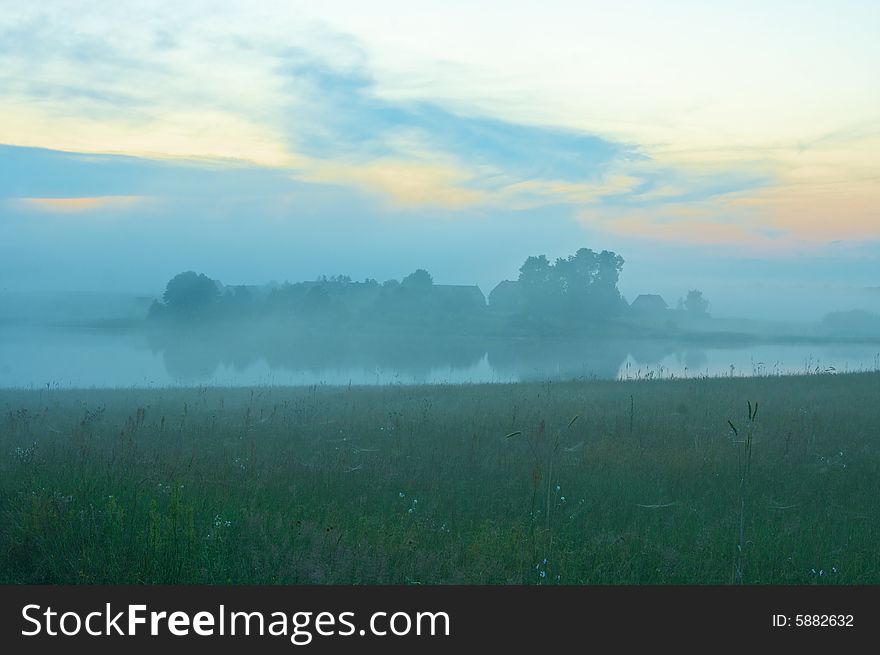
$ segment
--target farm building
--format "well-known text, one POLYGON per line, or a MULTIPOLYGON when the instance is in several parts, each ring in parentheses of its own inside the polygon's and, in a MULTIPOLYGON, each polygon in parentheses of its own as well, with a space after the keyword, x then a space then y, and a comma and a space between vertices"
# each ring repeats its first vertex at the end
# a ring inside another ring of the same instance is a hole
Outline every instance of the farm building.
POLYGON ((654 315, 666 312, 670 308, 661 296, 654 294, 642 294, 635 299, 630 306, 631 312, 644 315, 654 315))
POLYGON ((484 294, 477 285, 440 285, 434 284, 430 289, 431 303, 444 312, 453 313, 476 313, 484 310, 486 306, 486 300, 484 294))
POLYGON ((510 315, 519 313, 523 310, 524 300, 520 282, 505 280, 501 282, 490 292, 488 301, 490 310, 496 313, 510 315))

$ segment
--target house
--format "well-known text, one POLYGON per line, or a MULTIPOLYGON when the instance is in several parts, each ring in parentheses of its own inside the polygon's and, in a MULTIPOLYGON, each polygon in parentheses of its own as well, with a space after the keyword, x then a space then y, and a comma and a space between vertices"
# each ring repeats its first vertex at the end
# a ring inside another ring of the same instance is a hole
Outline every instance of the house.
POLYGON ((477 285, 441 285, 435 284, 430 287, 430 293, 432 304, 442 311, 448 313, 471 313, 483 311, 486 307, 486 299, 483 293, 477 285))
POLYGON ((630 311, 637 314, 644 315, 655 315, 664 313, 670 308, 661 296, 654 294, 641 294, 630 304, 630 311))
POLYGON ((522 291, 521 283, 517 281, 505 280, 501 282, 490 292, 488 301, 490 310, 498 314, 511 315, 521 313, 524 306, 524 299, 522 291))

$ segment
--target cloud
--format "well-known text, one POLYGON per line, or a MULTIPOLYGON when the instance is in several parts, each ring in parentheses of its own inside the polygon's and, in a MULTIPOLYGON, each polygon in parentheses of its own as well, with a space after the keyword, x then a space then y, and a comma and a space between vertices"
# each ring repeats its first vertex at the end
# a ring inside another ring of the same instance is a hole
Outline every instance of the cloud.
POLYGON ((329 183, 353 185, 367 192, 380 193, 393 200, 394 205, 404 208, 423 206, 435 206, 451 208, 467 207, 486 202, 486 192, 467 188, 469 175, 452 165, 426 163, 388 159, 377 159, 359 165, 325 164, 316 167, 300 179, 329 183))
POLYGON ((727 243, 733 246, 749 245, 758 247, 772 245, 774 241, 767 235, 762 235, 736 223, 727 223, 703 219, 683 218, 662 222, 646 220, 644 216, 634 215, 605 221, 605 227, 610 233, 658 242, 698 245, 719 244, 727 243))
POLYGON ((850 183, 824 183, 788 185, 766 189, 754 195, 740 198, 731 203, 734 208, 767 217, 768 225, 784 231, 801 239, 821 243, 828 243, 838 240, 872 240, 880 236, 880 183, 866 184, 855 181, 850 183))
MULTIPOLYGON (((197 194, 207 202, 214 184, 223 184, 224 194, 303 194, 302 184, 336 185, 386 199, 385 208, 442 208, 455 211, 565 207, 603 226, 626 217, 618 230, 689 220, 738 227, 754 238, 867 238, 880 234, 876 187, 878 134, 871 87, 861 82, 866 63, 828 75, 828 61, 846 62, 869 32, 861 27, 846 44, 848 54, 823 53, 820 77, 843 93, 838 97, 792 76, 776 81, 775 72, 794 62, 791 51, 781 60, 737 47, 730 34, 755 30, 743 17, 702 12, 693 19, 709 31, 687 30, 691 38, 658 44, 657 19, 675 32, 677 11, 646 6, 642 12, 568 8, 583 20, 547 20, 547 33, 534 34, 535 17, 553 14, 549 9, 513 9, 505 21, 485 29, 472 10, 452 5, 438 16, 394 11, 396 26, 428 19, 460 29, 428 33, 390 27, 380 7, 363 14, 341 9, 335 4, 256 2, 245 11, 236 2, 68 3, 0 10, 0 84, 5 92, 0 114, 0 143, 81 153, 130 156, 96 160, 104 174, 81 160, 46 154, 47 170, 36 165, 38 150, 30 150, 27 170, 0 170, 0 196, 24 198, 77 198, 197 194), (612 38, 629 24, 633 32, 625 45, 612 38), (463 48, 445 47, 453 37, 463 48)), ((812 12, 806 34, 832 42, 834 36, 812 12)), ((731 228, 706 227, 700 234, 722 240, 736 237, 731 228)), ((811 39, 781 35, 806 54, 814 50, 811 39)), ((778 44, 762 26, 759 43, 778 55, 778 44)), ((0 152, 0 167, 17 156, 0 152)))
POLYGON ((228 159, 287 169, 297 178, 370 187, 401 205, 426 204, 452 207, 498 201, 507 187, 530 181, 548 191, 557 183, 572 185, 599 182, 611 165, 640 157, 635 146, 576 130, 506 121, 482 113, 453 111, 436 102, 382 99, 360 40, 311 20, 293 21, 287 12, 276 16, 287 29, 270 22, 257 25, 256 14, 271 12, 268 6, 255 7, 253 15, 235 11, 236 21, 186 22, 181 18, 200 13, 198 3, 183 3, 181 17, 169 21, 139 5, 133 9, 141 20, 133 22, 114 8, 74 10, 66 4, 16 19, 0 14, 4 59, 0 74, 8 98, 0 112, 0 142, 74 152, 123 154, 157 159, 170 157, 228 159))
POLYGON ((775 179, 771 171, 758 168, 744 170, 738 167, 681 165, 674 167, 653 160, 630 168, 630 176, 639 182, 617 193, 609 193, 601 198, 605 207, 645 207, 669 205, 681 206, 690 203, 699 203, 715 199, 750 193, 774 183, 775 179))
POLYGON ((141 196, 175 198, 185 198, 277 196, 297 190, 304 185, 291 181, 287 170, 262 167, 240 161, 172 159, 153 160, 134 156, 61 152, 46 149, 0 145, 0 198, 73 198, 119 196, 141 196))
POLYGON ((382 99, 374 82, 366 70, 338 70, 295 51, 288 54, 281 68, 289 73, 291 87, 315 99, 304 113, 318 129, 302 130, 296 122, 289 133, 296 149, 316 158, 346 157, 354 160, 395 155, 408 155, 412 149, 451 156, 476 167, 486 167, 520 179, 550 179, 568 182, 579 182, 599 178, 609 166, 620 160, 644 159, 635 146, 579 131, 550 126, 516 123, 482 115, 471 115, 451 111, 433 102, 382 99))
POLYGON ((101 197, 46 198, 19 198, 11 201, 20 208, 55 213, 71 213, 90 212, 107 209, 125 209, 143 201, 144 197, 134 196, 105 196, 101 197))
POLYGON ((670 193, 667 202, 648 201, 620 202, 577 209, 578 220, 586 226, 603 231, 608 234, 653 244, 696 246, 721 248, 720 253, 740 255, 747 250, 777 254, 787 251, 800 244, 800 239, 791 231, 767 222, 766 215, 760 208, 741 203, 744 194, 716 192, 711 185, 702 193, 693 192, 685 199, 674 193, 670 193))

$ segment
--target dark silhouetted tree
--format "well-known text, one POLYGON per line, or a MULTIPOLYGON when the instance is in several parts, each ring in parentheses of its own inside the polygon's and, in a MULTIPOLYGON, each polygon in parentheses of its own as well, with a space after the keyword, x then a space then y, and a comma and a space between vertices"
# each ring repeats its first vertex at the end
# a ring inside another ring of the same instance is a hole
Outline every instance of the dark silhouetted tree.
POLYGON ((198 274, 192 271, 186 271, 175 276, 167 283, 163 298, 164 302, 170 314, 179 317, 192 317, 205 314, 216 302, 220 295, 218 282, 202 274, 198 274))
POLYGON ((159 318, 165 315, 167 310, 166 306, 155 298, 150 305, 148 309, 148 318, 153 319, 159 318))
POLYGON ((433 278, 425 269, 418 269, 402 279, 401 286, 411 289, 425 289, 433 285, 433 278))
POLYGON ((548 314, 558 309, 559 293, 558 277, 554 268, 545 255, 528 257, 520 268, 520 272, 518 280, 522 288, 522 295, 526 312, 534 317, 548 314))
POLYGON ((620 313, 624 303, 617 287, 619 276, 624 263, 623 257, 609 251, 595 252, 587 248, 581 248, 573 255, 566 258, 559 258, 552 265, 544 255, 529 257, 520 269, 519 281, 527 313, 543 320, 563 319, 568 320, 605 320, 620 313))
POLYGON ((597 317, 609 317, 618 315, 623 310, 624 302, 618 288, 619 277, 625 262, 621 256, 611 251, 603 250, 596 258, 596 272, 591 285, 590 297, 588 303, 590 312, 597 317))
POLYGON ((317 285, 310 288, 307 292, 305 298, 305 309, 311 313, 321 313, 325 311, 330 304, 330 296, 326 289, 321 285, 317 285))
POLYGON ((709 302, 703 296, 702 292, 698 290, 689 291, 683 304, 684 309, 691 314, 699 316, 704 316, 708 314, 709 302))
POLYGON ((235 316, 240 316, 249 313, 253 308, 255 301, 253 294, 249 288, 242 285, 227 287, 220 298, 223 312, 235 316))

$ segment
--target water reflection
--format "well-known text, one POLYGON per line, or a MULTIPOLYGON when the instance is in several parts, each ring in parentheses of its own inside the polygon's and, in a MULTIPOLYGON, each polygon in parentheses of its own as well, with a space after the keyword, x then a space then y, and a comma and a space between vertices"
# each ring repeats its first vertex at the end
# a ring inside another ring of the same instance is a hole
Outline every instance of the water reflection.
POLYGON ((611 341, 586 341, 582 339, 552 340, 518 339, 514 340, 499 340, 488 345, 487 359, 492 368, 501 375, 518 380, 589 378, 611 379, 616 378, 628 354, 626 343, 611 341))
POLYGON ((316 333, 285 334, 270 330, 182 330, 157 332, 55 329, 29 330, 3 328, 0 332, 0 387, 74 386, 87 387, 190 385, 454 383, 522 381, 552 379, 623 379, 860 371, 880 369, 880 347, 876 344, 685 344, 669 341, 453 337, 405 332, 346 335, 316 333))
POLYGON ((306 334, 286 337, 271 333, 257 334, 241 334, 171 331, 152 334, 149 338, 150 349, 161 357, 169 374, 180 381, 197 382, 213 374, 218 368, 227 369, 243 374, 255 366, 264 365, 273 371, 307 372, 317 379, 325 376, 334 379, 346 371, 373 372, 377 371, 396 372, 398 376, 417 382, 430 381, 432 372, 437 369, 465 370, 476 367, 485 356, 486 346, 481 340, 467 337, 442 338, 427 336, 399 334, 392 337, 377 334, 345 335, 306 334))

